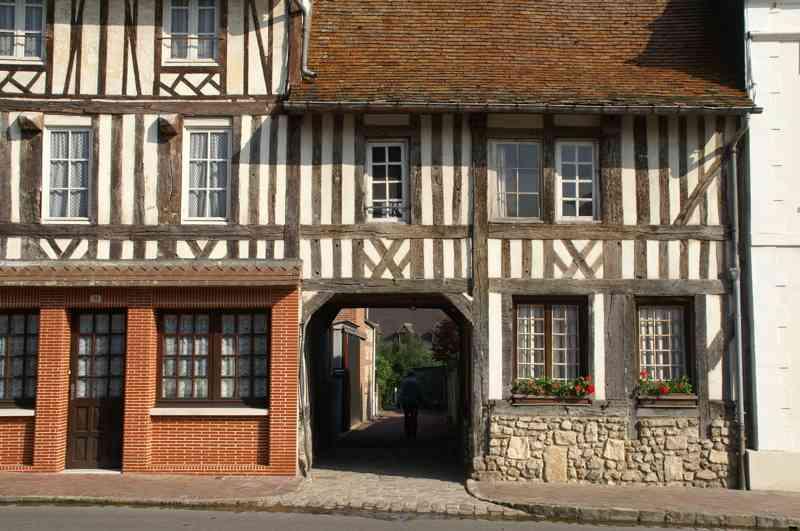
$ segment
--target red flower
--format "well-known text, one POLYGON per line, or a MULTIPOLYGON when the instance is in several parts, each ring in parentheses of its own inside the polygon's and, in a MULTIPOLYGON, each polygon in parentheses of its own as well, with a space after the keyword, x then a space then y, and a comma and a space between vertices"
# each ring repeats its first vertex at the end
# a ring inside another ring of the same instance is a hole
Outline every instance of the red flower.
POLYGON ((583 388, 582 387, 580 384, 576 384, 574 387, 576 394, 581 394, 583 388))
POLYGON ((592 381, 592 377, 591 376, 587 376, 583 379, 588 383, 590 383, 592 381))
POLYGON ((662 384, 659 388, 658 390, 660 395, 664 395, 669 394, 670 390, 666 385, 662 384))
POLYGON ((649 374, 648 370, 645 369, 640 372, 640 378, 643 379, 647 379, 649 378, 649 374))
POLYGON ((589 384, 587 387, 587 393, 590 394, 594 394, 595 390, 595 388, 594 384, 589 384))

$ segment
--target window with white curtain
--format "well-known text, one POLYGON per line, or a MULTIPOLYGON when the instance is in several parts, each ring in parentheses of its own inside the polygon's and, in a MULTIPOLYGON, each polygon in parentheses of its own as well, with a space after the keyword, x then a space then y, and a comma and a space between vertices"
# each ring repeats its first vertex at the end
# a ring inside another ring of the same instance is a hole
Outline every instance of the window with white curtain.
POLYGON ((230 129, 192 129, 188 131, 188 151, 185 155, 188 161, 188 179, 186 179, 184 217, 189 220, 214 220, 223 221, 228 219, 230 158, 230 129))
POLYGON ((44 0, 0 0, 0 60, 41 60, 43 56, 44 10, 44 0))
POLYGON ((406 146, 404 142, 374 142, 368 144, 367 179, 367 212, 371 221, 400 221, 406 218, 407 205, 405 200, 406 178, 406 146))
POLYGON ((84 220, 89 218, 89 182, 91 159, 91 131, 86 128, 49 129, 49 178, 47 182, 47 217, 54 219, 67 219, 84 220))
POLYGON ((649 305, 639 305, 638 312, 640 367, 640 371, 647 371, 648 379, 659 380, 675 380, 687 375, 687 362, 686 309, 685 305, 649 305))
POLYGON ((494 217, 499 218, 516 218, 541 219, 541 169, 540 144, 532 142, 508 141, 496 141, 491 143, 493 149, 495 198, 494 217))
POLYGON ((581 321, 584 317, 585 309, 583 303, 577 303, 550 301, 516 304, 516 378, 527 379, 548 378, 558 381, 565 381, 585 375, 581 366, 582 352, 581 321))
POLYGON ((591 141, 559 141, 556 148, 557 156, 557 165, 556 206, 559 218, 573 220, 595 220, 599 215, 596 143, 591 141))
POLYGON ((218 40, 217 29, 218 12, 217 7, 217 0, 168 0, 165 5, 165 37, 164 41, 166 49, 165 60, 182 62, 187 61, 209 62, 217 59, 218 40))

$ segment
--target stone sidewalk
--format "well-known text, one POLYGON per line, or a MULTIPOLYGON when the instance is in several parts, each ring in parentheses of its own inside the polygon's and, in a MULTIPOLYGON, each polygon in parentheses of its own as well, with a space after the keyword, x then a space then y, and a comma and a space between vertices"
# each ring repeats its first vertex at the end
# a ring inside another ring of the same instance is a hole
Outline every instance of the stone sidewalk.
POLYGON ((668 525, 691 527, 731 529, 767 528, 776 529, 800 529, 800 493, 676 487, 646 487, 561 484, 536 484, 520 482, 481 482, 467 481, 467 489, 479 499, 524 511, 533 516, 546 519, 615 524, 668 525))

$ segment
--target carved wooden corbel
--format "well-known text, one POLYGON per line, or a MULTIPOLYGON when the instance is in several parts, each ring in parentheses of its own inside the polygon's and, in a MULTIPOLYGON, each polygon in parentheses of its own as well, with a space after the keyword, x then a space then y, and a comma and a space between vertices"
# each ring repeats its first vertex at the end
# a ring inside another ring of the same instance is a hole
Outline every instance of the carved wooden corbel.
POLYGON ((17 124, 21 132, 25 135, 30 136, 39 134, 43 128, 43 113, 23 112, 17 117, 17 124))
POLYGON ((157 122, 159 134, 163 138, 170 138, 176 136, 178 133, 180 128, 179 124, 180 116, 177 114, 160 114, 157 122))

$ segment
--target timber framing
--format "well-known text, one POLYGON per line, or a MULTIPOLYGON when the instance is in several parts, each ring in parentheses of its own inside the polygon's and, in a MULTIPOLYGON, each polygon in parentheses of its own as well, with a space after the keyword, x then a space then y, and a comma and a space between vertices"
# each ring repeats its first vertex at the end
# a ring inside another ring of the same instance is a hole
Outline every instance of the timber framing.
POLYGON ((636 225, 588 224, 553 225, 547 224, 529 224, 489 223, 489 236, 493 238, 524 239, 577 239, 610 240, 676 240, 689 239, 715 241, 725 241, 729 239, 730 231, 728 227, 703 225, 687 226, 636 225))
POLYGON ((588 295, 599 293, 670 297, 675 296, 686 296, 699 294, 718 295, 724 295, 729 293, 729 289, 723 281, 717 280, 671 280, 649 279, 592 279, 584 280, 562 279, 490 279, 489 283, 490 291, 518 295, 588 295))
POLYGON ((88 114, 118 114, 151 113, 181 114, 187 116, 233 116, 247 114, 272 114, 275 110, 280 98, 269 96, 240 98, 225 96, 188 96, 167 98, 162 97, 112 96, 97 97, 93 96, 77 97, 72 96, 61 98, 45 96, 26 95, 24 99, 5 96, 0 99, 0 112, 34 112, 83 115, 88 114))

